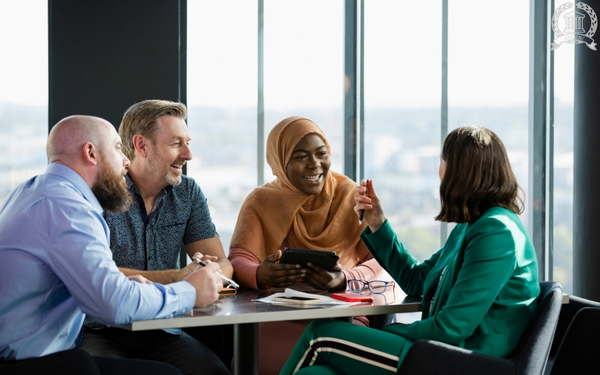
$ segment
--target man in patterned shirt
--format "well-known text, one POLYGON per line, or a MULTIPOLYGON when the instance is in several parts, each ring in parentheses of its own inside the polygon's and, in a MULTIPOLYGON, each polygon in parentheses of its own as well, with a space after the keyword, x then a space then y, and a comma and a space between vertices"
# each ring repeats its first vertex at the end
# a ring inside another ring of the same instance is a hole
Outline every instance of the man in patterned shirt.
MULTIPOLYGON (((217 262, 224 276, 232 277, 233 269, 226 256, 210 215, 206 199, 199 186, 192 178, 182 175, 183 165, 193 158, 189 146, 190 138, 185 121, 187 112, 184 104, 161 100, 146 100, 133 105, 126 111, 119 129, 123 144, 123 152, 131 161, 126 179, 134 200, 129 210, 119 214, 106 213, 105 218, 111 232, 110 246, 117 266, 126 275, 141 275, 154 282, 166 284, 182 280, 201 265, 191 263, 182 269, 178 269, 180 249, 183 245, 190 257, 197 252, 204 254, 206 259, 217 262)), ((177 367, 185 374, 221 374, 228 370, 215 354, 202 343, 179 329, 135 332, 105 327, 101 329, 87 322, 81 347, 94 355, 136 358, 151 358, 169 363, 177 367)))

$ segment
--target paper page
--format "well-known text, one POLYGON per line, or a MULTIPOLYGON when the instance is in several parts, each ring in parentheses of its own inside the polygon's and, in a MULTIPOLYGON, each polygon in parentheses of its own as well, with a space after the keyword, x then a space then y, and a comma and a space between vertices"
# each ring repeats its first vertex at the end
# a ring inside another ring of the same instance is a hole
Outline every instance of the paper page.
POLYGON ((360 302, 350 302, 338 300, 327 296, 303 292, 295 290, 290 288, 286 288, 284 292, 280 292, 269 296, 258 299, 256 301, 265 303, 278 304, 303 308, 335 307, 341 307, 354 305, 356 304, 360 304, 360 302), (319 303, 307 305, 295 304, 276 301, 272 300, 277 297, 295 297, 316 298, 322 301, 319 303))

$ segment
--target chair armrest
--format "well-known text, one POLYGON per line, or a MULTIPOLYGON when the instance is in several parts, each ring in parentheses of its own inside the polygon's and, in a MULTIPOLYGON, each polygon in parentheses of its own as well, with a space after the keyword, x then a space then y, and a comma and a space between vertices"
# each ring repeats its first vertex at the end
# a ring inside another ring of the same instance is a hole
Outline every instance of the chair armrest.
POLYGON ((407 375, 411 374, 428 375, 466 375, 470 374, 479 375, 483 374, 488 375, 505 375, 513 373, 515 370, 514 365, 511 361, 480 354, 451 345, 431 340, 417 340, 408 352, 397 373, 407 375))

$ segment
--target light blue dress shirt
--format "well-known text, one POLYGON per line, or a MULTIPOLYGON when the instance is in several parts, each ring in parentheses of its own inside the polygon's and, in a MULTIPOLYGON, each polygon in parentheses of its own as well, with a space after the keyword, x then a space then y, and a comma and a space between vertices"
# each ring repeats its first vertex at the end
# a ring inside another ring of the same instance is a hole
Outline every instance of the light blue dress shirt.
POLYGON ((14 360, 41 356, 76 347, 79 343, 84 314, 89 314, 108 324, 123 324, 136 320, 170 317, 192 310, 196 297, 195 287, 185 281, 167 285, 155 284, 141 284, 130 280, 121 273, 113 261, 109 245, 109 229, 102 215, 102 208, 86 182, 73 170, 61 164, 51 163, 45 173, 35 177, 16 188, 0 206, 0 358, 14 360))

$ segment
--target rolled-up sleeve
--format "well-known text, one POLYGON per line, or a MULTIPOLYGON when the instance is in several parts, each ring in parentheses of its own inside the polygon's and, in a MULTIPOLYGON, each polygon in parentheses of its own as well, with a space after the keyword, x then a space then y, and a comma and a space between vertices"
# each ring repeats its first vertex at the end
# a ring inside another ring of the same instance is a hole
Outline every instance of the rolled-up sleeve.
POLYGON ((257 282, 257 270, 260 265, 261 264, 256 256, 246 249, 240 248, 231 248, 228 257, 234 269, 234 279, 239 282, 242 286, 258 290, 260 289, 257 282))

